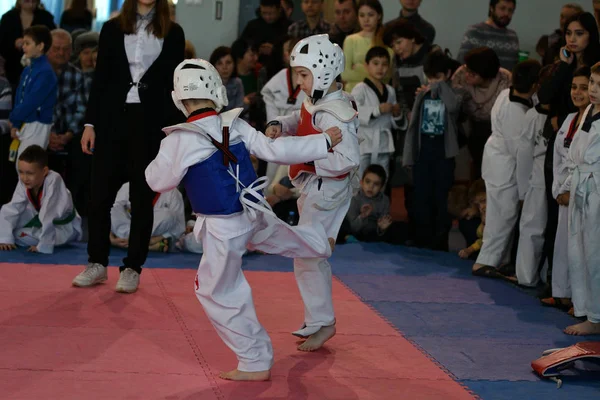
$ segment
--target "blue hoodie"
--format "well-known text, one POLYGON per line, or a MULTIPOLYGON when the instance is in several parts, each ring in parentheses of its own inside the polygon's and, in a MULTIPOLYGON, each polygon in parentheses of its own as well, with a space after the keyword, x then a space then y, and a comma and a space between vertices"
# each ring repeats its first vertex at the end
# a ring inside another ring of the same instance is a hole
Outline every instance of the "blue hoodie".
POLYGON ((31 60, 31 64, 23 70, 15 98, 15 104, 9 118, 14 127, 20 128, 23 123, 38 122, 50 125, 53 121, 53 110, 57 100, 58 91, 57 86, 57 77, 45 54, 39 57, 31 60))

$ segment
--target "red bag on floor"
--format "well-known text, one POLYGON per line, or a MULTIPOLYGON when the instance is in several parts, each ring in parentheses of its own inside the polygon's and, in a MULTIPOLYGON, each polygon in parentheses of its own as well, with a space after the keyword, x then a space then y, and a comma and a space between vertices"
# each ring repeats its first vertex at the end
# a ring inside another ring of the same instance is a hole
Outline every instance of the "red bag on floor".
POLYGON ((560 375, 563 370, 572 368, 576 361, 591 362, 600 365, 600 342, 581 342, 566 348, 549 350, 545 352, 545 355, 538 359, 533 361, 531 365, 534 371, 542 377, 552 378, 560 375))

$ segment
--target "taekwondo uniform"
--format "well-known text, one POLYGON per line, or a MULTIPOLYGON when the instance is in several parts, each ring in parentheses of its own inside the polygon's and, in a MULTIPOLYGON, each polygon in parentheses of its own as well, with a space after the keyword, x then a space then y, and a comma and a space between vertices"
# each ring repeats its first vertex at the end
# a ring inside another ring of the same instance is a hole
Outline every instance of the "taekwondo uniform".
MULTIPOLYGON (((163 193, 157 193, 153 201, 154 211, 154 219, 152 232, 152 236, 160 236, 177 239, 185 232, 185 217, 183 197, 177 189, 163 193)), ((129 183, 125 183, 121 188, 117 194, 115 202, 111 210, 111 229, 114 235, 120 238, 129 238, 131 223, 131 205, 129 199, 129 195, 130 187, 129 183)))
MULTIPOLYGON (((554 145, 552 197, 555 199, 560 195, 570 191, 570 179, 568 179, 574 167, 569 158, 569 149, 575 135, 579 129, 577 122, 579 113, 577 112, 568 115, 557 134, 554 145)), ((552 296, 560 298, 571 298, 571 292, 568 261, 568 245, 569 241, 568 228, 568 220, 569 210, 568 206, 559 205, 558 223, 555 241, 553 259, 552 282, 552 296)))
POLYGON ((33 196, 30 190, 25 187, 22 182, 18 183, 11 201, 3 206, 0 211, 0 243, 7 244, 14 244, 20 246, 36 246, 39 253, 52 254, 55 246, 64 245, 68 243, 81 240, 82 235, 81 218, 74 207, 70 193, 59 174, 50 170, 37 197, 33 196))
POLYGON ((163 129, 169 135, 162 141, 159 153, 146 169, 147 182, 154 191, 163 192, 174 189, 182 181, 197 218, 193 233, 205 249, 196 276, 195 287, 196 295, 221 338, 239 359, 238 371, 269 371, 273 362, 272 345, 266 332, 257 319, 250 288, 241 270, 242 257, 247 248, 290 257, 327 257, 332 253, 323 226, 316 222, 311 226, 292 227, 276 218, 259 192, 266 184, 264 178, 257 179, 249 154, 270 162, 293 163, 306 162, 327 157, 328 137, 325 133, 306 138, 269 139, 238 117, 242 109, 234 109, 218 116, 213 109, 203 109, 191 114, 187 123, 163 129))
MULTIPOLYGON (((341 85, 337 84, 338 91, 327 94, 313 104, 309 99, 305 100, 300 111, 288 116, 276 118, 282 125, 283 135, 309 136, 317 134, 337 125, 342 132, 342 141, 331 151, 326 159, 316 161, 312 164, 298 164, 290 166, 290 178, 301 194, 298 200, 299 218, 298 226, 306 226, 318 221, 324 225, 328 237, 336 237, 349 208, 353 192, 353 181, 356 182, 356 170, 359 165, 360 155, 357 133, 359 122, 350 97, 341 90, 341 85)), ((305 318, 303 328, 293 333, 300 337, 307 337, 315 333, 323 326, 329 326, 335 324, 332 296, 332 277, 331 266, 326 258, 295 258, 294 263, 294 272, 305 307, 305 318)))
POLYGON ((478 264, 496 267, 507 261, 510 255, 510 245, 519 213, 519 200, 524 193, 519 193, 517 182, 517 149, 520 142, 519 138, 525 124, 525 115, 530 106, 529 102, 523 99, 512 95, 511 89, 505 89, 499 95, 491 111, 492 134, 485 145, 482 164, 482 176, 485 181, 487 197, 486 223, 484 231, 483 244, 477 259, 478 264))
POLYGON ((520 143, 517 149, 517 158, 516 169, 519 198, 524 200, 520 222, 520 231, 516 264, 516 274, 519 284, 535 288, 539 279, 539 267, 543 256, 544 235, 547 219, 547 203, 545 187, 544 164, 548 141, 543 135, 544 127, 549 113, 538 105, 526 112, 525 124, 521 132, 520 143))
POLYGON ((358 117, 360 124, 358 131, 358 135, 360 146, 360 163, 358 175, 361 179, 366 168, 372 164, 379 164, 385 169, 386 175, 389 179, 389 169, 391 156, 395 150, 392 128, 406 130, 407 122, 403 115, 396 118, 391 113, 381 114, 379 106, 384 103, 397 104, 395 90, 389 85, 384 85, 384 94, 380 92, 371 80, 366 77, 363 82, 359 83, 351 90, 358 108, 358 117))
POLYGON ((598 241, 600 234, 600 112, 592 117, 593 103, 587 109, 582 119, 582 123, 571 144, 569 151, 569 157, 574 167, 570 177, 570 193, 568 231, 568 257, 569 271, 575 316, 580 317, 586 316, 591 323, 600 323, 600 248, 598 241))
MULTIPOLYGON (((292 68, 288 67, 280 71, 271 78, 265 85, 261 91, 261 94, 265 103, 266 111, 266 121, 274 121, 279 116, 285 116, 290 114, 295 111, 299 110, 307 95, 302 91, 298 85, 293 86, 292 73, 292 68)), ((275 163, 268 163, 266 173, 269 182, 273 183, 278 170, 281 166, 275 163)))

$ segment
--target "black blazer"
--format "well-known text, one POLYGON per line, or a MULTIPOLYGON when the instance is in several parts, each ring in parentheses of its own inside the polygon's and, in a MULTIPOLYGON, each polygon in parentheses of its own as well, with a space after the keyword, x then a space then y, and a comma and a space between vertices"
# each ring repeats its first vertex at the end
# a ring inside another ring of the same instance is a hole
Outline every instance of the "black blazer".
MULTIPOLYGON (((23 28, 20 17, 20 10, 13 8, 2 16, 0 23, 0 54, 5 60, 5 67, 6 77, 15 88, 18 85, 23 68, 20 62, 23 54, 22 49, 16 49, 14 44, 17 39, 23 37, 23 28)), ((52 14, 45 10, 41 9, 34 10, 34 17, 31 26, 38 25, 43 25, 52 30, 56 28, 52 14)))
MULTIPOLYGON (((133 84, 124 43, 124 34, 117 19, 111 19, 104 24, 100 34, 97 63, 86 111, 85 123, 94 125, 97 138, 108 137, 120 131, 117 127, 123 123, 123 115, 127 94, 133 84)), ((184 120, 184 116, 173 104, 171 93, 173 89, 173 73, 178 64, 184 60, 185 39, 183 30, 178 24, 173 23, 164 39, 161 53, 140 80, 139 94, 144 114, 143 122, 144 130, 154 137, 164 137, 161 131, 163 127, 178 123, 184 120)))

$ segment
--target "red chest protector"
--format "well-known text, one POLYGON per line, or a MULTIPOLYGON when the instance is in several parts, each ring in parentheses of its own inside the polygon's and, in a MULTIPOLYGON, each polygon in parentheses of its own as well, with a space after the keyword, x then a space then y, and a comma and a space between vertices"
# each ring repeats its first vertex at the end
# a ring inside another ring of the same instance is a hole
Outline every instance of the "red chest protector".
MULTIPOLYGON (((312 121, 313 116, 311 113, 310 115, 303 102, 300 113, 300 121, 298 125, 296 136, 306 136, 323 133, 313 126, 312 121)), ((306 163, 302 164, 295 164, 290 166, 289 173, 290 180, 296 179, 301 173, 307 173, 316 175, 316 171, 314 163, 306 163)), ((349 174, 348 173, 332 178, 335 179, 343 179, 349 174)), ((331 148, 328 152, 334 152, 331 148)))

